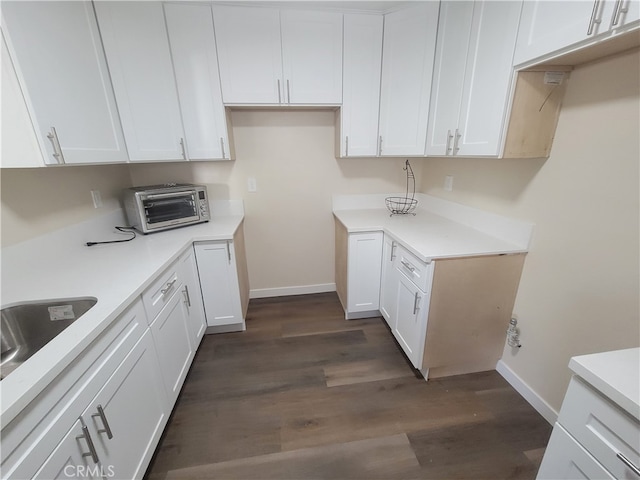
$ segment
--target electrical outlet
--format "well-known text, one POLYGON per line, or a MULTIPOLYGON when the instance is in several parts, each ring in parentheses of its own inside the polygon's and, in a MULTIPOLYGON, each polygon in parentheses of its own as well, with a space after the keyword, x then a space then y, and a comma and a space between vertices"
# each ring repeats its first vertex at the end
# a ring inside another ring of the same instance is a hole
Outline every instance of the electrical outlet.
POLYGON ((444 186, 444 190, 450 192, 452 191, 453 187, 453 176, 451 175, 447 175, 446 177, 445 175, 444 186))
POLYGON ((101 196, 101 194, 99 190, 91 190, 90 192, 92 197, 94 208, 100 208, 103 206, 101 196))
POLYGON ((249 177, 247 181, 248 191, 253 193, 257 191, 257 183, 255 178, 253 177, 249 177))

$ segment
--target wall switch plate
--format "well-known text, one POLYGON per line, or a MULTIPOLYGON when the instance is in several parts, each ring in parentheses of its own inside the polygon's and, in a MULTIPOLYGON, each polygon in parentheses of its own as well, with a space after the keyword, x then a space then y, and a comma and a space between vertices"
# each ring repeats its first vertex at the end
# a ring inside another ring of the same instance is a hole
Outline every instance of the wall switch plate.
POLYGON ((256 192, 257 190, 257 183, 255 178, 253 177, 249 177, 247 181, 248 189, 249 192, 256 192))
POLYGON ((101 196, 101 194, 99 190, 92 190, 90 191, 92 198, 94 208, 99 208, 103 206, 101 196))
POLYGON ((444 186, 444 190, 450 192, 452 191, 453 187, 453 176, 451 175, 447 175, 446 177, 445 175, 444 186))

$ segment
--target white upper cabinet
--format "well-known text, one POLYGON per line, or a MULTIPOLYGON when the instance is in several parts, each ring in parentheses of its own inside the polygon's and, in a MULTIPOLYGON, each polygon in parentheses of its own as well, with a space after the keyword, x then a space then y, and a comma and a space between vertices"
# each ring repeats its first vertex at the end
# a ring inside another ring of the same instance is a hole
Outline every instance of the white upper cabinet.
POLYGON ((443 1, 441 5, 434 76, 429 114, 429 121, 426 152, 428 156, 448 155, 469 156, 497 156, 500 152, 502 133, 512 74, 512 63, 522 2, 484 1, 443 1))
POLYGON ((343 97, 341 113, 340 157, 371 156, 377 156, 380 82, 382 55, 383 17, 378 15, 358 14, 344 14, 344 55, 343 78, 343 97))
POLYGON ((39 2, 2 1, 2 30, 11 54, 44 159, 46 164, 79 164, 127 162, 127 153, 94 12, 91 3, 83 1, 39 2))
POLYGON ((424 156, 429 108, 429 101, 434 61, 438 18, 439 2, 420 2, 419 4, 385 15, 384 22, 384 36, 382 70, 378 154, 384 156, 424 156))
POLYGON ((286 102, 293 104, 340 104, 342 100, 343 15, 341 13, 283 10, 281 14, 281 25, 283 68, 283 79, 286 90, 286 102))
POLYGON ((131 161, 186 160, 186 155, 180 109, 172 65, 162 4, 158 2, 125 2, 99 1, 94 4, 121 117, 128 150, 131 161))
POLYGON ((224 102, 233 104, 242 103, 266 103, 277 104, 282 101, 282 64, 279 13, 278 9, 225 6, 214 5, 213 9, 220 68, 220 75, 224 102))
POLYGON ((190 160, 231 159, 230 154, 226 114, 222 99, 211 6, 203 4, 182 4, 166 3, 164 8, 171 51, 189 157, 190 160))
POLYGON ((336 13, 279 10, 270 8, 225 6, 215 5, 213 9, 224 103, 231 104, 340 104, 342 91, 342 14, 336 13))
POLYGON ((565 53, 640 27, 640 3, 636 0, 573 0, 565 1, 529 0, 524 2, 520 28, 514 62, 517 65, 538 59, 543 60, 547 57, 552 57, 557 53, 565 53))

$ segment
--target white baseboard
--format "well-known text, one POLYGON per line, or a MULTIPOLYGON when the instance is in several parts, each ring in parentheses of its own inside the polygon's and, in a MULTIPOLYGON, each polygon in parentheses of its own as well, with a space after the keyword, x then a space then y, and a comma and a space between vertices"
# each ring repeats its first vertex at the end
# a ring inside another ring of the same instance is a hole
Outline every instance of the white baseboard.
POLYGON ((500 359, 496 365, 496 369, 519 394, 529 403, 533 406, 536 411, 542 415, 552 426, 556 421, 559 413, 556 411, 543 399, 510 368, 500 359))
POLYGON ((330 292, 336 291, 336 283, 328 283, 326 284, 322 284, 302 286, 285 287, 262 289, 254 289, 250 290, 250 298, 263 298, 296 295, 310 294, 330 292))

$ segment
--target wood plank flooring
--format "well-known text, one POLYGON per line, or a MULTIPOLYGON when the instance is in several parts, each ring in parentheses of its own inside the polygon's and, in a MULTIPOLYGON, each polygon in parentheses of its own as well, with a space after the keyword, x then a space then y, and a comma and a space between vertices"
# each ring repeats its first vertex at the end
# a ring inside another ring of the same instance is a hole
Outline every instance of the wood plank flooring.
POLYGON ((147 480, 178 479, 534 479, 552 428, 496 371, 425 381, 414 373, 382 318, 345 321, 336 293, 251 300, 246 332, 205 336, 148 472, 147 480))

